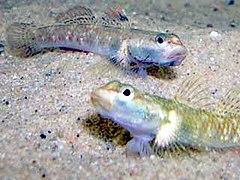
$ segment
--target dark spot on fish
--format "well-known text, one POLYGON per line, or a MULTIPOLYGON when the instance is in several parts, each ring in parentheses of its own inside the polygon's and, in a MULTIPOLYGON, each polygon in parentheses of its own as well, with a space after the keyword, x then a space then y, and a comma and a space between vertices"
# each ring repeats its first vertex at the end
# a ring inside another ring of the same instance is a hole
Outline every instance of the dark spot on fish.
POLYGON ((174 66, 175 64, 175 62, 173 61, 169 63, 169 66, 174 66))
POLYGON ((81 39, 79 36, 77 36, 76 40, 80 45, 81 39))
POLYGON ((4 45, 0 43, 0 48, 4 48, 4 45))
POLYGON ((119 20, 122 21, 128 21, 128 18, 124 15, 120 14, 120 16, 119 20))
POLYGON ((131 62, 130 65, 131 66, 135 66, 138 65, 134 62, 131 62))
POLYGON ((70 41, 72 41, 72 36, 68 36, 68 41, 72 42, 70 41))

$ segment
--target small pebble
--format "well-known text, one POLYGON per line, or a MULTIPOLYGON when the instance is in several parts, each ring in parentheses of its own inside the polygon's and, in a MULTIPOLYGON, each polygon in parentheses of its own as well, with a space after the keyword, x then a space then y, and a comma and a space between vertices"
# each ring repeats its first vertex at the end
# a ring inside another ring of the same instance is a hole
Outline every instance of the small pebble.
POLYGON ((217 33, 219 32, 213 31, 209 34, 209 38, 212 40, 216 41, 221 39, 221 34, 217 33))
POLYGON ((212 10, 213 11, 215 12, 219 10, 218 9, 217 7, 213 7, 212 10))
POLYGON ((236 21, 231 21, 229 25, 229 26, 234 28, 235 27, 238 25, 234 22, 236 21))
POLYGON ((212 57, 210 57, 210 60, 212 61, 216 60, 212 57))
POLYGON ((42 133, 41 132, 40 136, 42 139, 46 139, 46 135, 42 133))
POLYGON ((187 7, 191 7, 191 4, 188 2, 187 1, 184 5, 184 7, 189 8, 187 7))
POLYGON ((0 54, 4 52, 4 46, 3 43, 2 45, 0 41, 0 54))
POLYGON ((213 28, 213 24, 207 24, 208 29, 209 28, 213 28))

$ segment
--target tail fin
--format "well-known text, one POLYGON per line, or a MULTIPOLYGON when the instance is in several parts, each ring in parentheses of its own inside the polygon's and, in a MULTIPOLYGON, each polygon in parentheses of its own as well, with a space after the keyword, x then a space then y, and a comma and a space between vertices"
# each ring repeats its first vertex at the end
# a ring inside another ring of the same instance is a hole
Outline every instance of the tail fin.
POLYGON ((11 54, 18 57, 22 57, 25 58, 33 56, 41 52, 42 49, 39 46, 36 40, 36 37, 34 31, 36 28, 34 25, 25 23, 14 23, 7 28, 7 38, 6 42, 7 46, 7 51, 11 54))

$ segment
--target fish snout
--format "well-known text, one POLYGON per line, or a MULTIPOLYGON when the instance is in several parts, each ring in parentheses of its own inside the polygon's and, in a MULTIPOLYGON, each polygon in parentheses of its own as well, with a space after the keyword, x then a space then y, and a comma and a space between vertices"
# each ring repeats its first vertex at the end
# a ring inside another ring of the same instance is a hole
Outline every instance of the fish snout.
POLYGON ((95 92, 91 92, 90 97, 90 102, 94 105, 98 104, 99 100, 99 95, 95 92))
POLYGON ((180 39, 174 36, 175 37, 171 37, 168 41, 168 43, 176 45, 183 46, 183 44, 180 39))
POLYGON ((183 46, 177 45, 173 50, 166 55, 166 60, 167 58, 170 63, 171 61, 171 65, 169 66, 177 66, 181 64, 182 62, 186 57, 188 52, 186 48, 183 46))
POLYGON ((91 92, 90 96, 90 100, 93 105, 99 107, 109 110, 111 110, 113 106, 113 96, 112 98, 111 93, 102 89, 98 89, 95 91, 91 92))

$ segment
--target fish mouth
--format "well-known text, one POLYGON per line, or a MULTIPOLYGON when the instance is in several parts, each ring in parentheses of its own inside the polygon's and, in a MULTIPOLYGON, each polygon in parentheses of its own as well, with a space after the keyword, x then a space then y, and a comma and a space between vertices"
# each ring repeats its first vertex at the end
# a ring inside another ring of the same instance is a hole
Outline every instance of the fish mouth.
POLYGON ((187 54, 187 49, 183 46, 179 46, 175 48, 172 51, 167 54, 166 59, 170 62, 166 64, 169 64, 169 66, 176 66, 180 65, 185 58, 186 58, 187 54))

